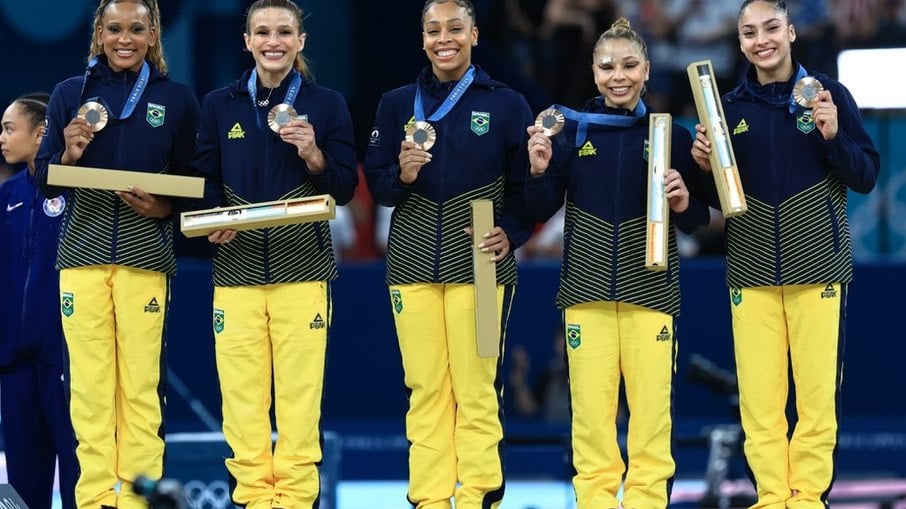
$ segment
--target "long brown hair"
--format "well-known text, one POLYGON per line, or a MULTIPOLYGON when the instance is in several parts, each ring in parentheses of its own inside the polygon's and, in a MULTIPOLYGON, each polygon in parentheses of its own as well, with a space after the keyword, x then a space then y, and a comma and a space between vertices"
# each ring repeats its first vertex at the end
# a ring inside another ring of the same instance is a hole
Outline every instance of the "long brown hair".
POLYGON ((156 67, 162 73, 166 73, 168 69, 163 50, 163 38, 159 6, 156 0, 100 0, 95 14, 88 58, 89 61, 96 56, 103 54, 102 44, 98 40, 98 34, 102 29, 103 15, 111 4, 126 2, 138 3, 144 6, 148 11, 151 27, 156 31, 156 43, 148 48, 145 59, 156 67))
MULTIPOLYGON (((251 28, 250 24, 252 15, 259 10, 270 8, 275 8, 284 9, 290 12, 296 20, 298 33, 300 35, 305 33, 303 24, 304 16, 302 9, 296 3, 291 0, 257 0, 248 8, 246 19, 246 26, 245 31, 248 36, 251 32, 251 28)), ((294 62, 294 68, 304 76, 311 77, 310 65, 300 52, 296 54, 294 62)))

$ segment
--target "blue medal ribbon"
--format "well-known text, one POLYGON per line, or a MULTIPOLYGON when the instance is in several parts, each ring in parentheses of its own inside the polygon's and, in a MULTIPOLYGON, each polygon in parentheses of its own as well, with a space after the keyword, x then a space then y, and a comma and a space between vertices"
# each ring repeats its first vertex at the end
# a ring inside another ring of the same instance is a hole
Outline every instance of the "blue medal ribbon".
MULTIPOLYGON (((143 61, 142 68, 130 94, 125 102, 118 120, 124 120, 130 117, 134 111, 149 82, 150 76, 150 67, 147 61, 143 61)), ((90 72, 99 62, 98 57, 95 57, 90 60, 86 69, 85 76, 80 96, 84 94, 90 72)))
MULTIPOLYGON (((250 77, 247 83, 247 89, 250 96, 253 109, 255 113, 256 122, 259 129, 263 129, 260 115, 258 111, 257 100, 257 69, 253 69, 250 77)), ((293 106, 299 91, 301 89, 302 79, 301 75, 295 68, 292 72, 293 78, 284 98, 282 102, 293 106)))
MULTIPOLYGON (((467 71, 437 110, 427 119, 432 122, 438 121, 442 119, 449 113, 462 97, 474 81, 475 75, 475 71, 474 66, 470 66, 467 71)), ((422 96, 421 87, 417 85, 414 102, 414 116, 416 121, 425 121, 424 107, 422 101, 422 96)))
MULTIPOLYGON (((805 68, 799 63, 795 78, 793 81, 793 90, 795 90, 795 84, 799 82, 803 78, 807 76, 807 72, 805 68)), ((791 92, 789 100, 789 112, 794 115, 797 109, 804 109, 796 101, 794 96, 794 92, 791 92)))
POLYGON ((578 124, 577 131, 577 137, 575 143, 575 147, 580 147, 586 142, 588 128, 589 124, 626 127, 636 124, 639 120, 645 116, 647 112, 647 108, 644 102, 640 99, 636 107, 631 115, 618 115, 601 113, 579 112, 557 104, 550 107, 561 111, 566 119, 572 120, 578 124))

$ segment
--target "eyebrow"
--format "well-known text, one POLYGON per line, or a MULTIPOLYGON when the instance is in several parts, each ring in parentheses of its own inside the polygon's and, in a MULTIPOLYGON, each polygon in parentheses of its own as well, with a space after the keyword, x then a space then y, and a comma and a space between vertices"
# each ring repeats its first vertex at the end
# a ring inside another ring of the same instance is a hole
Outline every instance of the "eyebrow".
MULTIPOLYGON (((425 23, 426 25, 434 23, 438 24, 442 24, 442 21, 438 20, 427 20, 425 23)), ((463 22, 464 21, 460 18, 452 18, 448 20, 445 21, 448 23, 459 21, 459 22, 463 22)))
MULTIPOLYGON (((271 28, 271 26, 266 24, 262 24, 255 26, 253 30, 263 29, 267 29, 271 28)), ((276 29, 290 29, 295 28, 291 25, 285 25, 280 25, 276 26, 276 29)))
MULTIPOLYGON (((761 23, 762 26, 765 25, 769 24, 776 21, 776 22, 780 22, 780 18, 775 17, 767 20, 761 23)), ((751 24, 746 24, 741 27, 742 28, 753 28, 757 26, 759 24, 755 23, 749 23, 751 24)))

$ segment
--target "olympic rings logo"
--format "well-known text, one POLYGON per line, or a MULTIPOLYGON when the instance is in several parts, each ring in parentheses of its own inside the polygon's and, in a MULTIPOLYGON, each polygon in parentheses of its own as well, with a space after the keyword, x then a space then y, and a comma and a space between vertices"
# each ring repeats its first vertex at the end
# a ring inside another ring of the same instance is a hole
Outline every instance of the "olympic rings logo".
POLYGON ((218 480, 210 483, 206 483, 198 480, 194 480, 186 483, 183 487, 187 502, 190 509, 225 509, 232 506, 232 502, 227 482, 218 480))

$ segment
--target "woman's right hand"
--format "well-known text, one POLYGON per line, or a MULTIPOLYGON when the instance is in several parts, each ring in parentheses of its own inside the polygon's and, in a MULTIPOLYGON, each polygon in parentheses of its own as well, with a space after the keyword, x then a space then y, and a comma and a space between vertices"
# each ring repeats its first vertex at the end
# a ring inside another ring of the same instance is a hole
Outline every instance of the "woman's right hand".
POLYGON ((710 159, 711 143, 707 136, 705 127, 701 124, 696 124, 695 128, 696 132, 696 137, 691 150, 692 157, 702 170, 707 171, 711 171, 710 159))
POLYGON ((93 140, 94 135, 88 122, 82 118, 76 117, 65 127, 63 133, 65 148, 64 152, 61 158, 61 164, 70 165, 78 161, 82 156, 89 143, 93 140))
POLYGON ((219 230, 215 231, 208 235, 209 242, 216 244, 225 244, 231 241, 235 238, 237 231, 235 230, 229 229, 227 230, 219 230))
POLYGON ((430 152, 418 149, 414 142, 406 141, 401 142, 401 151, 399 155, 400 171, 400 179, 404 184, 409 185, 413 184, 417 178, 422 167, 431 161, 432 157, 430 152))
POLYGON ((544 173, 548 167, 552 156, 552 146, 550 137, 543 135, 544 128, 530 124, 526 130, 530 137, 527 143, 530 163, 530 171, 532 176, 538 176, 544 173))

